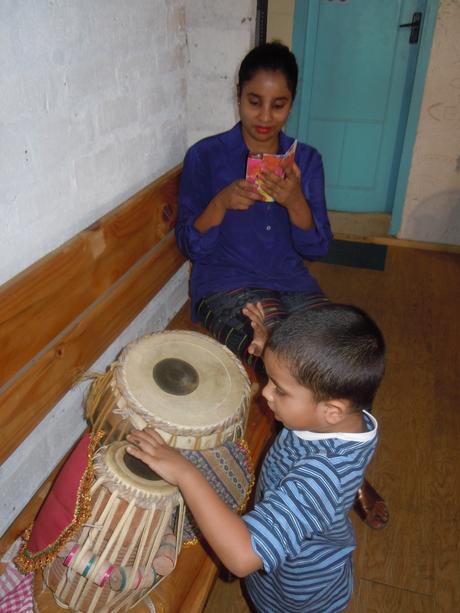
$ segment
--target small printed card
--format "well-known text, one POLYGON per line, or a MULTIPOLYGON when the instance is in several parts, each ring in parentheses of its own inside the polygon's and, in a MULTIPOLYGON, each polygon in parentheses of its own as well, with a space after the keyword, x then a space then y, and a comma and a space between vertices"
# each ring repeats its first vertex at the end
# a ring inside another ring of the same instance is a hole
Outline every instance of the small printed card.
POLYGON ((275 200, 260 187, 260 174, 263 168, 268 170, 281 177, 285 174, 280 163, 283 160, 288 159, 288 165, 293 165, 297 143, 296 139, 285 154, 249 154, 247 162, 246 173, 246 180, 257 186, 258 193, 264 202, 272 202, 275 200))

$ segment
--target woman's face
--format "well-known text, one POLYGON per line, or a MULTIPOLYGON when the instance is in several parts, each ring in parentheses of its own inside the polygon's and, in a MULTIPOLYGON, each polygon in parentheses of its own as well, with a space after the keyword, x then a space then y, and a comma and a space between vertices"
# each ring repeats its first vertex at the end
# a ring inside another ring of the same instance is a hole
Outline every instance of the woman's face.
POLYGON ((259 70, 252 79, 243 83, 239 96, 239 108, 243 138, 250 151, 254 153, 276 153, 278 149, 278 135, 287 120, 292 104, 292 95, 288 87, 286 78, 281 71, 273 71, 259 70))

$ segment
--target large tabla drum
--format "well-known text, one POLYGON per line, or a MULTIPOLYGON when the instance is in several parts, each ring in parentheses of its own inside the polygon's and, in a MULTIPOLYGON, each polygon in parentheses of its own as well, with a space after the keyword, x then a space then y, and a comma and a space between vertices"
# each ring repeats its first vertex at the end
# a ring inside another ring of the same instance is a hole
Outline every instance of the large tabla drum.
POLYGON ((99 613, 126 611, 137 603, 174 568, 181 545, 184 514, 183 500, 178 489, 160 479, 145 465, 126 453, 127 443, 116 442, 108 446, 100 448, 93 461, 94 481, 91 490, 91 516, 81 529, 44 571, 44 580, 59 605, 74 612, 99 613))
POLYGON ((234 441, 244 436, 250 400, 250 382, 243 365, 226 347, 206 335, 189 331, 167 331, 144 336, 127 345, 106 373, 96 378, 90 388, 86 403, 86 416, 93 430, 105 430, 106 442, 124 439, 127 433, 134 428, 142 429, 147 426, 155 428, 169 445, 184 449, 203 449, 214 448, 227 441, 234 441))

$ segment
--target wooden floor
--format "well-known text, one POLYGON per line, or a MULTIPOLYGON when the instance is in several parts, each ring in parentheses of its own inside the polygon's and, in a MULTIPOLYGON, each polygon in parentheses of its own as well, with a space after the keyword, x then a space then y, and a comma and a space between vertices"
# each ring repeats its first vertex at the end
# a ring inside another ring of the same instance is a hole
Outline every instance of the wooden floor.
MULTIPOLYGON (((388 348, 387 372, 373 408, 381 428, 381 444, 366 476, 387 499, 391 514, 390 526, 380 532, 372 531, 354 517, 358 546, 355 557, 355 592, 347 613, 453 613, 460 610, 460 409, 458 402, 460 370, 459 365, 460 255, 393 247, 388 250, 385 272, 320 264, 310 267, 325 291, 332 300, 359 305, 375 318, 384 332, 388 348)), ((238 582, 228 584, 218 581, 210 597, 204 613, 248 613, 247 608, 240 594, 238 582)))

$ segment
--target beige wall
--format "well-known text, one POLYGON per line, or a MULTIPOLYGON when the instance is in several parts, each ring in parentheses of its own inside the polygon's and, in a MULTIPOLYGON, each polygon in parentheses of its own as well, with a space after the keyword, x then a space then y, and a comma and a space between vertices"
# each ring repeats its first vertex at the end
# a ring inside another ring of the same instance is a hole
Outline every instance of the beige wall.
POLYGON ((279 40, 290 47, 292 39, 292 29, 295 1, 295 0, 268 0, 267 23, 267 41, 279 40))
POLYGON ((453 0, 441 0, 439 8, 424 93, 405 202, 403 219, 399 237, 408 239, 455 244, 460 244, 460 2, 453 0))

